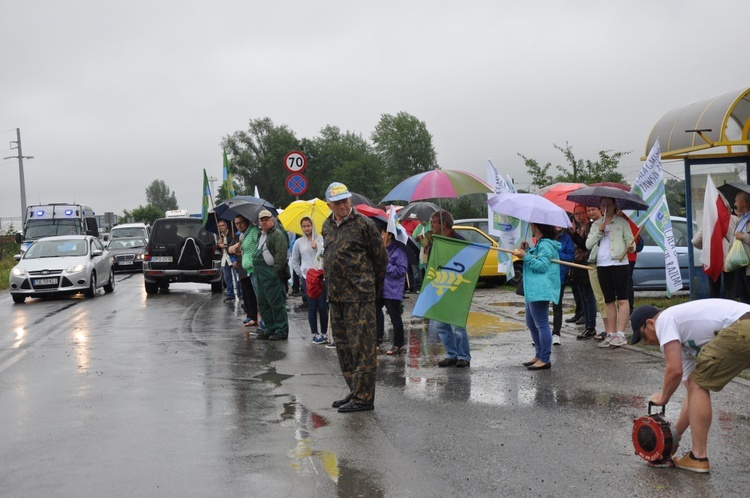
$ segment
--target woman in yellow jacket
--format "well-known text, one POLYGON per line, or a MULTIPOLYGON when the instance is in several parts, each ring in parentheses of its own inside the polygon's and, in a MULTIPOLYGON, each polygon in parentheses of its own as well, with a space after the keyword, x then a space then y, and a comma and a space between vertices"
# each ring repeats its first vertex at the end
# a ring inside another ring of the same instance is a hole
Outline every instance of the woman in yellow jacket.
POLYGON ((586 241, 586 247, 591 250, 590 260, 596 260, 598 278, 604 297, 606 310, 605 329, 607 336, 598 346, 603 348, 612 347, 619 347, 627 344, 624 333, 630 314, 629 310, 628 295, 629 263, 625 253, 636 251, 631 230, 627 221, 617 215, 618 210, 614 199, 603 197, 600 201, 600 207, 603 217, 593 223, 588 237, 586 241))

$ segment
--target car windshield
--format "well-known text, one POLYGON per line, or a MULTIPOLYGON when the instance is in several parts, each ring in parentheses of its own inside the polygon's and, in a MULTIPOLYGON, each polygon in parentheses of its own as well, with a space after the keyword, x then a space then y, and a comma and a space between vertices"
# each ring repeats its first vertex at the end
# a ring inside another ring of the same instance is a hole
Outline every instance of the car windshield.
POLYGON ((110 235, 111 239, 117 238, 132 237, 141 237, 145 235, 145 229, 140 227, 124 228, 118 228, 116 227, 111 230, 110 235))
POLYGON ((126 249, 141 248, 145 247, 144 241, 141 239, 117 239, 110 242, 109 249, 126 249))
POLYGON ((86 256, 88 245, 85 239, 60 239, 58 240, 46 240, 38 241, 31 245, 24 255, 24 259, 56 258, 57 257, 86 256))
POLYGON ((32 220, 28 222, 24 235, 24 238, 28 240, 34 240, 45 237, 64 235, 82 235, 81 228, 79 220, 66 219, 64 220, 32 220))
POLYGON ((465 238, 467 241, 472 242, 479 244, 486 245, 492 245, 490 240, 486 237, 480 232, 474 230, 458 228, 455 228, 455 231, 465 238))
MULTIPOLYGON (((676 247, 686 247, 688 239, 687 236, 687 225, 686 221, 672 219, 671 222, 673 235, 676 247)), ((641 235, 645 246, 656 246, 658 245, 651 235, 647 230, 642 230, 641 235)))

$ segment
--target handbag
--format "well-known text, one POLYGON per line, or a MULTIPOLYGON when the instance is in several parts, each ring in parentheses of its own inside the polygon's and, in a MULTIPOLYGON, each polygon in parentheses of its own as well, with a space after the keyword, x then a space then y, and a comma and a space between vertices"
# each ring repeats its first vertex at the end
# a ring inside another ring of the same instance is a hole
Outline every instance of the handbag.
POLYGON ((311 299, 317 299, 323 294, 323 286, 324 270, 312 268, 308 270, 305 279, 307 296, 311 299))
POLYGON ((724 265, 724 272, 731 272, 746 266, 750 265, 750 260, 744 248, 744 244, 742 240, 735 240, 732 245, 726 257, 724 265))
POLYGON ((521 275, 521 277, 518 281, 516 288, 516 294, 520 296, 524 296, 524 286, 523 275, 521 275))

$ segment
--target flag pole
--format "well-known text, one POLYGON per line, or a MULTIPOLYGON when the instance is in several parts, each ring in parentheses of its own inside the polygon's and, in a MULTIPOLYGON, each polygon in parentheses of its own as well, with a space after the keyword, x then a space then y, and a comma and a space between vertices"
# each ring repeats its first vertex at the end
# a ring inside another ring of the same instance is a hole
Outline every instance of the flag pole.
MULTIPOLYGON (((515 250, 507 249, 504 248, 487 246, 485 245, 467 241, 460 241, 466 244, 500 252, 508 253, 513 254, 515 250)), ((575 263, 564 261, 557 259, 551 259, 551 262, 568 266, 575 268, 583 269, 591 271, 596 270, 593 268, 588 266, 582 265, 575 263)))
MULTIPOLYGON (((628 245, 635 243, 646 224, 648 220, 647 220, 641 225, 631 241, 628 245)), ((626 249, 626 253, 618 260, 621 261, 625 258, 627 254, 627 250, 626 249)))

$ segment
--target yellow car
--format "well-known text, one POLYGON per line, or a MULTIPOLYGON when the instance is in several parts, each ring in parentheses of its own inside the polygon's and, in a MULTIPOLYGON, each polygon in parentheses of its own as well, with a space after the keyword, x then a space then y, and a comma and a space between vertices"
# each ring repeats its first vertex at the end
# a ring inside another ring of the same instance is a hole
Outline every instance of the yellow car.
MULTIPOLYGON (((462 236, 467 241, 496 248, 499 247, 498 243, 490 236, 483 231, 473 226, 454 225, 453 230, 462 236)), ((480 274, 480 280, 488 280, 501 282, 505 282, 506 273, 498 271, 498 251, 490 251, 486 258, 480 274)), ((514 257, 513 260, 515 265, 517 258, 514 257)))

